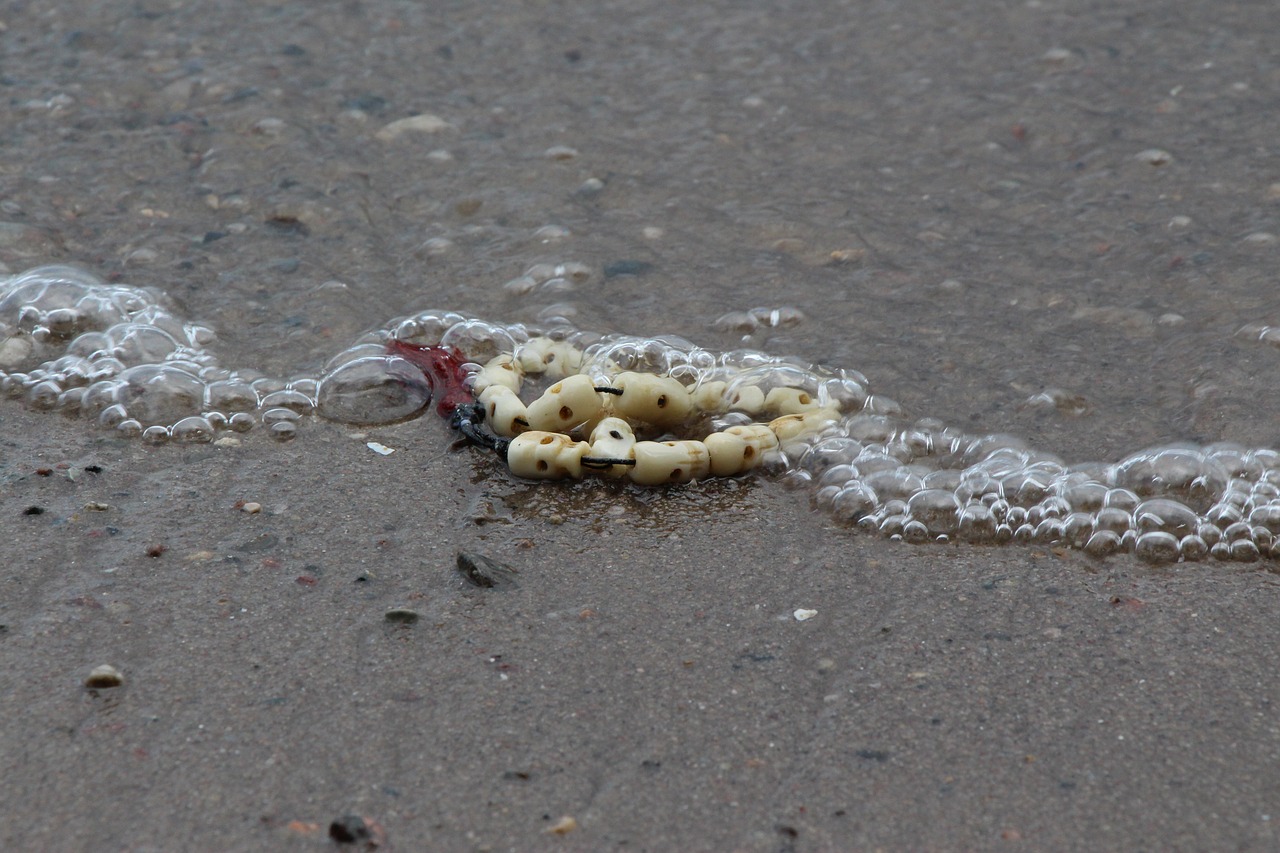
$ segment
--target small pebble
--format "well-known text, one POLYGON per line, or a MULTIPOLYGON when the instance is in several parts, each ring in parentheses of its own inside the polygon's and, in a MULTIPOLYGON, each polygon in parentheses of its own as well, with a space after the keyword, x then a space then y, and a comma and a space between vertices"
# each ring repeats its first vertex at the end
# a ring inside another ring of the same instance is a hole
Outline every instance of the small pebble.
POLYGON ((799 608, 794 611, 793 615, 796 621, 801 622, 808 621, 817 615, 817 610, 799 608))
POLYGON ((121 686, 124 682, 122 672, 110 665, 104 664, 93 668, 84 683, 85 687, 92 689, 107 689, 121 686))
POLYGON ((391 122, 382 128, 374 135, 379 141, 388 142, 394 140, 407 133, 419 133, 432 134, 454 129, 454 125, 434 115, 428 114, 420 114, 391 122))
POLYGON ((246 502, 241 507, 242 511, 248 514, 256 514, 262 512, 262 505, 257 502, 246 502))
POLYGON ((564 161, 576 158, 579 153, 576 149, 568 146, 553 146, 544 151, 544 156, 548 159, 558 161, 564 161))
POLYGON ((406 608, 393 608, 386 611, 384 615, 385 620, 392 623, 403 624, 414 624, 419 620, 420 616, 416 611, 406 608))
POLYGON ((486 556, 475 552, 459 551, 456 558, 456 568, 459 574, 472 585, 481 588, 509 589, 517 587, 516 576, 517 572, 509 566, 486 556))
POLYGON ((1139 152, 1135 157, 1139 160, 1153 166, 1162 166, 1171 162, 1173 158, 1169 152, 1162 149, 1153 148, 1139 152))
POLYGON ((375 441, 370 441, 365 443, 369 449, 381 455, 386 456, 395 452, 395 449, 387 446, 375 441))
POLYGON ((85 504, 84 509, 88 511, 106 511, 110 509, 109 505, 105 503, 93 501, 85 504))
POLYGON ((1243 238, 1243 242, 1247 244, 1259 246, 1268 246, 1276 243, 1277 239, 1276 235, 1266 232, 1255 232, 1243 238))
POLYGON ((549 834, 561 835, 565 835, 577 829, 578 823, 574 817, 565 815, 554 823, 546 828, 545 832, 549 834))

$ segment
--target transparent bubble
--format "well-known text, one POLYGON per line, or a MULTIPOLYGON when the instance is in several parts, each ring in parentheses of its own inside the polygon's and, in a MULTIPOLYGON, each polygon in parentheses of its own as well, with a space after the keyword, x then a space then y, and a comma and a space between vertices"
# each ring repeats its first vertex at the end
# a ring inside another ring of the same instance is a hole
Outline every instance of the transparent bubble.
POLYGON ((844 437, 835 437, 821 440, 812 445, 800 459, 800 464, 807 470, 817 475, 821 475, 832 467, 852 462, 862 451, 863 445, 855 439, 844 437))
POLYGON ((440 345, 455 348, 463 354, 467 359, 481 363, 486 363, 501 353, 511 353, 515 351, 516 341, 505 327, 478 320, 466 320, 453 325, 441 336, 440 345))
POLYGON ((258 394, 250 383, 235 378, 210 382, 206 387, 204 407, 224 412, 251 412, 257 409, 259 402, 258 394))
POLYGON ((297 424, 289 421, 282 421, 272 424, 269 428, 269 434, 274 440, 281 441, 287 441, 291 440, 296 436, 297 430, 297 424))
POLYGON ((1085 551, 1092 556, 1101 557, 1116 553, 1120 550, 1121 535, 1111 530, 1099 530, 1088 539, 1084 547, 1085 551))
POLYGON ((360 424, 386 424, 406 419, 420 412, 431 399, 432 389, 422 371, 404 359, 382 355, 357 359, 344 364, 321 378, 316 401, 316 410, 323 417, 345 423, 360 424))
POLYGON ((151 445, 160 445, 167 444, 170 439, 170 433, 168 428, 158 425, 154 425, 145 428, 142 432, 141 437, 144 442, 151 445))
POLYGON ((1190 534, 1182 538, 1179 543, 1179 552, 1183 560, 1187 562, 1201 561, 1207 558, 1209 554, 1209 547, 1205 540, 1195 534, 1190 534))
POLYGON ((171 427, 169 431, 173 440, 182 443, 206 443, 213 440, 215 429, 208 419, 200 416, 191 416, 180 420, 171 427))
POLYGON ((281 390, 271 392, 263 396, 260 404, 261 408, 285 408, 301 414, 309 413, 315 406, 312 398, 300 392, 286 388, 281 390))
POLYGON ((1169 499, 1158 498, 1142 502, 1135 509, 1133 515, 1134 523, 1139 532, 1163 531, 1179 537, 1195 533, 1199 524, 1199 516, 1185 505, 1169 499))
POLYGON ((1135 556, 1146 562, 1155 564, 1175 562, 1179 556, 1179 539, 1172 534, 1161 531, 1153 531, 1144 533, 1138 536, 1135 546, 1135 556))
POLYGON ((876 493, 882 501, 895 500, 905 500, 923 488, 922 480, 910 471, 906 469, 898 469, 879 471, 863 477, 862 482, 876 493))
POLYGON ((838 520, 849 523, 857 521, 877 508, 879 501, 874 491, 864 484, 860 483, 856 483, 842 489, 832 498, 832 513, 838 520))
POLYGON ((907 501, 907 514, 913 519, 921 523, 933 534, 950 534, 958 531, 959 523, 960 502, 952 492, 941 489, 923 489, 912 494, 907 501))
POLYGON ((958 537, 964 541, 975 543, 986 543, 994 541, 996 534, 997 523, 994 515, 989 508, 980 504, 969 504, 958 512, 956 533, 958 537))
POLYGON ((293 410, 281 408, 263 409, 260 414, 260 419, 264 425, 270 427, 280 423, 297 423, 300 419, 300 415, 293 410))
POLYGON ((167 365, 147 364, 127 369, 120 376, 120 400, 130 415, 146 425, 159 424, 171 424, 188 415, 197 414, 204 408, 205 386, 197 377, 185 371, 167 365))

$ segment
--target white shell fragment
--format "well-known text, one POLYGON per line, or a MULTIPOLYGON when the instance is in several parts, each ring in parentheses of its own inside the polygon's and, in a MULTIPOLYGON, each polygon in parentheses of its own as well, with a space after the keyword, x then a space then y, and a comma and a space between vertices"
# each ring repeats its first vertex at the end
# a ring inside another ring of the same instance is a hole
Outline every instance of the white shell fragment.
POLYGON ((375 441, 370 441, 365 443, 369 449, 381 455, 386 456, 395 452, 395 449, 387 446, 375 441))
POLYGON ((801 622, 807 621, 817 615, 817 610, 800 608, 794 611, 793 616, 796 621, 801 622))

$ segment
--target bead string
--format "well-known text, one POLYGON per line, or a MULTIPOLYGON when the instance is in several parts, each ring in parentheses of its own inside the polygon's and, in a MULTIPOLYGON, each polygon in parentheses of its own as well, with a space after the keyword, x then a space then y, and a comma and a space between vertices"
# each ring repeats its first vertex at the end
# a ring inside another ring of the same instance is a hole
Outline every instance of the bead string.
POLYGON ((582 372, 583 352, 566 342, 535 336, 512 353, 500 353, 472 373, 469 383, 488 425, 500 437, 511 440, 505 447, 506 462, 515 475, 532 479, 579 479, 588 473, 628 479, 642 485, 688 482, 714 476, 732 476, 754 469, 775 454, 783 443, 812 435, 835 423, 842 413, 838 407, 822 405, 804 390, 778 386, 767 391, 749 384, 735 389, 733 400, 725 401, 729 382, 719 379, 688 386, 672 376, 613 369, 608 384, 602 385, 582 372), (636 431, 664 433, 696 420, 735 410, 754 416, 767 413, 775 416, 770 421, 736 425, 700 439, 637 440, 636 431), (527 405, 519 396, 527 374, 557 380, 537 399, 527 405))

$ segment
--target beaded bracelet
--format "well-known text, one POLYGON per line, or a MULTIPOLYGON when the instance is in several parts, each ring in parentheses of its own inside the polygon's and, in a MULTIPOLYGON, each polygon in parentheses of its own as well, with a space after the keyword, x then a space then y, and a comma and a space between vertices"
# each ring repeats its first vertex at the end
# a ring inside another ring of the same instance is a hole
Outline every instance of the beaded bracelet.
POLYGON ((410 359, 432 379, 435 392, 445 398, 439 409, 468 439, 501 452, 513 474, 530 479, 579 479, 588 473, 625 478, 642 485, 689 482, 712 476, 732 476, 756 468, 785 443, 820 431, 840 418, 839 409, 821 405, 800 388, 776 387, 768 391, 749 385, 736 388, 731 400, 725 400, 729 382, 718 380, 687 386, 673 377, 633 371, 617 371, 605 386, 580 372, 584 354, 565 342, 535 337, 513 353, 501 353, 476 370, 462 366, 459 355, 441 347, 417 347, 393 341, 391 352, 410 359), (730 411, 777 415, 772 420, 728 427, 699 440, 637 441, 636 430, 667 432, 694 419, 730 411), (558 379, 536 400, 526 405, 519 395, 527 374, 542 374, 558 379), (470 406, 458 401, 457 385, 468 386, 476 402, 470 406), (497 436, 487 436, 479 425, 485 421, 497 436))

